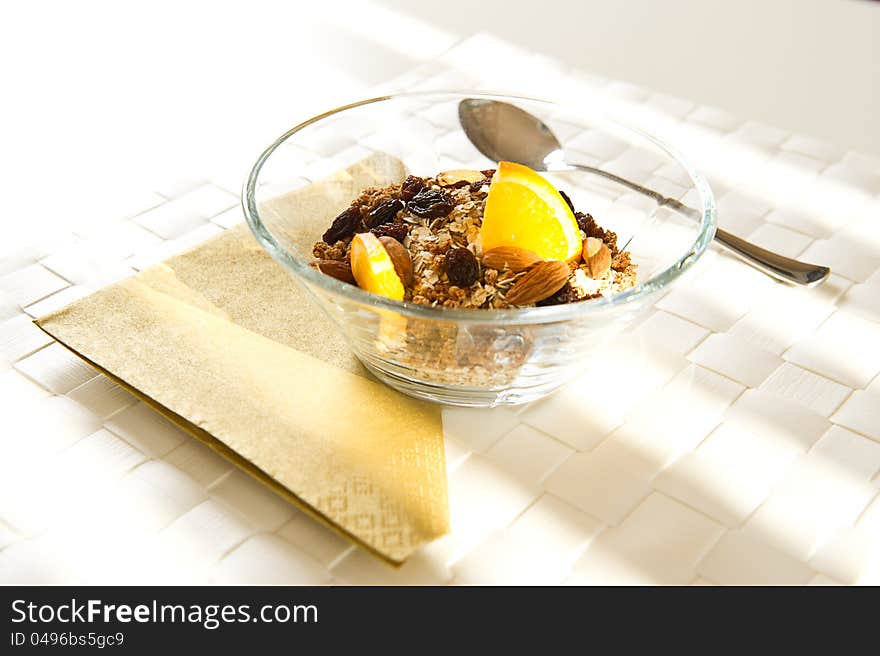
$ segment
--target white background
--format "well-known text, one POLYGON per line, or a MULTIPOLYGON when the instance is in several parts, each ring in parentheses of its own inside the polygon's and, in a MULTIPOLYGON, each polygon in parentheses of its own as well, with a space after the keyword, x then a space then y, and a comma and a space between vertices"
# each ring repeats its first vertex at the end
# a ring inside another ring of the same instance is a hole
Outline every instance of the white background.
MULTIPOLYGON (((22 248, 21 221, 43 237, 89 216, 109 188, 116 196, 182 177, 243 172, 263 144, 311 112, 360 97, 371 86, 435 56, 460 39, 482 30, 534 51, 550 54, 573 66, 726 109, 736 114, 830 140, 843 148, 879 153, 880 141, 880 4, 866 0, 631 0, 544 0, 530 3, 505 0, 477 0, 343 2, 326 0, 319 2, 6 2, 0 22, 0 117, 0 170, 4 193, 0 255, 22 248)), ((491 71, 492 61, 474 63, 491 71)))

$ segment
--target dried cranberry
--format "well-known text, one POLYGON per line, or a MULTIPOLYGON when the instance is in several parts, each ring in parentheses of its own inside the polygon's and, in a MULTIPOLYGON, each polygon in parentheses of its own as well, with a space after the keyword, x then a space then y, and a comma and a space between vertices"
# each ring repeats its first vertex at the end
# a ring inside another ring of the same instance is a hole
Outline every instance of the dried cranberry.
POLYGON ((324 233, 322 238, 324 242, 331 245, 352 236, 357 230, 361 222, 361 210, 356 206, 351 206, 335 218, 329 229, 324 233))
POLYGON ((399 196, 402 201, 409 201, 419 192, 425 187, 425 180, 419 177, 410 175, 409 174, 402 184, 399 196))
POLYGON ((402 243, 408 234, 409 229, 408 225, 401 223, 400 224, 386 223, 387 224, 379 225, 370 231, 378 237, 385 236, 390 237, 402 243))
POLYGON ((479 278, 479 266, 475 256, 471 251, 465 248, 452 248, 446 253, 445 260, 445 267, 447 275, 451 283, 460 287, 468 287, 474 283, 479 278))
POLYGON ((450 195, 444 191, 431 189, 424 189, 418 193, 407 203, 406 207, 409 212, 421 218, 436 218, 446 216, 451 212, 455 205, 454 201, 450 195))
POLYGON ((573 204, 571 200, 567 194, 563 191, 562 190, 558 190, 558 192, 563 199, 567 204, 573 213, 575 212, 575 209, 573 204))
POLYGON ((368 228, 374 228, 385 223, 389 223, 395 219, 399 211, 405 206, 400 200, 394 199, 390 199, 380 203, 371 211, 366 216, 365 223, 368 228))

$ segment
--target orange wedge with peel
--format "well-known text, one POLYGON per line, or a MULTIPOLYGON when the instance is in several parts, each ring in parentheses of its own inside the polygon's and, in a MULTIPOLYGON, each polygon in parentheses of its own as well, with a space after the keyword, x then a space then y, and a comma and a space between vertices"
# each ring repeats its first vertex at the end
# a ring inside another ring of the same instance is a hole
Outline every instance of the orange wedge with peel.
POLYGON ((361 233, 354 236, 351 244, 350 255, 352 273, 359 287, 367 291, 389 298, 397 300, 404 300, 404 286, 397 273, 390 255, 376 236, 371 233, 361 233))
POLYGON ((481 230, 483 253, 500 246, 512 246, 531 251, 548 260, 572 261, 580 256, 582 245, 579 227, 571 209, 553 185, 539 174, 526 166, 509 162, 500 162, 490 185, 481 230))

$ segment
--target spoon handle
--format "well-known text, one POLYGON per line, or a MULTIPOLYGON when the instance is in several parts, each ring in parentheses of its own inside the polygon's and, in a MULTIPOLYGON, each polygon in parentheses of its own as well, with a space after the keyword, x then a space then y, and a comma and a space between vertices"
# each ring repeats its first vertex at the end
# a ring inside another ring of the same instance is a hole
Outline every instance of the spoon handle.
MULTIPOLYGON (((807 287, 813 287, 826 279, 831 271, 829 267, 802 262, 765 249, 717 227, 715 238, 724 248, 773 278, 783 281, 807 287)), ((568 163, 568 166, 604 177, 654 199, 661 206, 665 206, 698 220, 702 218, 701 213, 675 199, 669 198, 656 191, 647 188, 607 171, 586 165, 568 163)))
POLYGON ((770 276, 782 281, 794 283, 806 287, 813 287, 821 283, 830 275, 831 271, 829 267, 799 261, 760 247, 737 236, 717 228, 715 238, 724 248, 770 276))

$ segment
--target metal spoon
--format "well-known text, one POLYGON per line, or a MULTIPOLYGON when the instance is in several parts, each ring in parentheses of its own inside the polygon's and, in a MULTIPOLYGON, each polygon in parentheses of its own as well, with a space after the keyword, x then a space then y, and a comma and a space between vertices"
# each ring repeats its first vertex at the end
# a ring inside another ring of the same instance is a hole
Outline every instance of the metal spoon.
MULTIPOLYGON (((463 129, 470 140, 481 153, 493 161, 510 161, 520 163, 540 171, 580 170, 604 177, 654 199, 659 205, 668 207, 698 220, 702 218, 700 212, 660 193, 609 172, 590 166, 566 161, 561 144, 546 124, 517 106, 499 101, 473 98, 462 100, 459 105, 459 116, 463 129)), ((798 261, 759 247, 743 239, 718 228, 714 237, 721 245, 753 266, 776 279, 809 287, 819 284, 830 275, 830 268, 798 261)))

